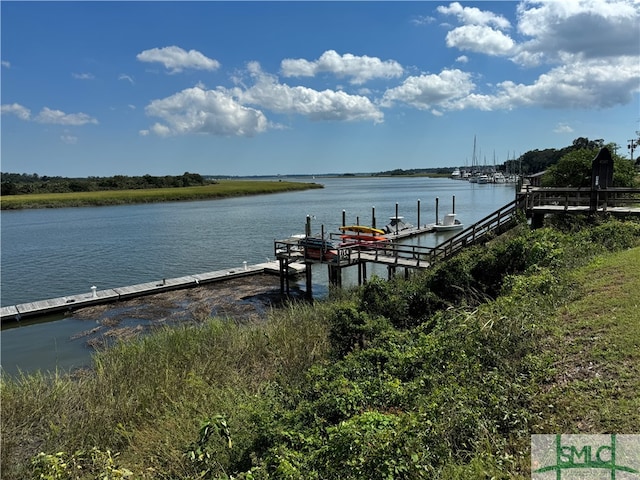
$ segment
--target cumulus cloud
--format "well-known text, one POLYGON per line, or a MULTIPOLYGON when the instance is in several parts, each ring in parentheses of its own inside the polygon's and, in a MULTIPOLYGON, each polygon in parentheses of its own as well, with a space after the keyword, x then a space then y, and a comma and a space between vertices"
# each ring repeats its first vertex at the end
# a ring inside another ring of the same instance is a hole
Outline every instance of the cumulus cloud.
POLYGON ((5 60, 1 61, 1 66, 5 68, 10 69, 11 67, 11 65, 9 61, 3 61, 5 60))
POLYGON ((521 44, 519 53, 514 59, 523 64, 538 64, 544 61, 561 61, 569 56, 578 56, 583 59, 613 57, 640 54, 640 43, 637 38, 640 27, 640 4, 633 0, 577 0, 569 2, 547 2, 531 0, 521 3, 518 8, 518 31, 529 39, 521 44))
POLYGON ((32 120, 40 123, 73 126, 79 126, 87 124, 97 124, 98 122, 95 118, 83 113, 68 114, 58 110, 53 110, 45 107, 33 118, 29 109, 19 104, 15 103, 13 104, 6 104, 1 106, 1 114, 12 114, 23 120, 27 121, 32 120))
POLYGON ((507 29, 511 26, 509 21, 504 17, 488 11, 483 11, 475 7, 464 7, 458 2, 454 2, 447 6, 441 6, 437 7, 437 11, 444 15, 455 15, 461 23, 465 24, 480 25, 484 25, 488 26, 492 25, 500 29, 507 29))
POLYGON ((439 74, 426 74, 408 77, 400 86, 389 89, 384 93, 381 103, 382 106, 389 107, 398 101, 422 110, 438 109, 440 108, 449 109, 454 101, 465 97, 471 94, 475 87, 470 74, 457 69, 444 70, 439 74))
POLYGON ((282 75, 286 77, 309 77, 325 72, 335 75, 339 78, 350 78, 351 84, 360 85, 376 78, 388 79, 401 77, 403 73, 403 68, 398 62, 391 60, 383 61, 376 57, 360 56, 349 54, 339 55, 335 50, 327 50, 316 61, 310 61, 303 59, 286 59, 281 62, 282 75))
POLYGON ((638 92, 640 83, 640 43, 637 38, 640 27, 640 4, 633 0, 576 0, 568 2, 540 0, 524 0, 517 7, 517 40, 506 31, 512 26, 501 16, 475 8, 463 7, 457 2, 436 8, 442 15, 454 15, 463 25, 451 28, 446 37, 447 46, 465 51, 506 58, 524 67, 549 65, 550 69, 528 84, 514 82, 506 79, 498 83, 489 94, 473 90, 448 102, 445 108, 456 109, 474 108, 483 110, 508 109, 525 106, 537 106, 545 108, 605 108, 629 103, 638 92))
POLYGON ((54 110, 44 107, 38 115, 33 119, 40 123, 64 125, 75 126, 79 126, 91 123, 92 124, 97 124, 98 122, 96 119, 86 114, 82 113, 67 114, 59 110, 54 110))
POLYGON ((7 104, 1 106, 0 109, 1 114, 11 114, 16 116, 22 120, 29 120, 31 116, 31 113, 29 109, 17 103, 7 104))
POLYGON ((548 108, 607 108, 632 102, 634 93, 639 93, 640 77, 640 70, 637 57, 622 57, 617 59, 615 70, 609 61, 602 59, 580 61, 554 68, 542 75, 531 85, 524 85, 506 81, 499 85, 503 92, 515 105, 536 105, 548 108))
POLYGON ((345 92, 329 90, 319 91, 310 88, 299 86, 289 86, 278 82, 275 76, 269 75, 262 72, 258 64, 254 62, 250 68, 255 84, 241 93, 240 97, 244 103, 254 104, 277 113, 303 115, 313 120, 338 120, 342 121, 369 120, 380 123, 383 119, 383 114, 371 101, 368 97, 361 95, 350 95, 345 92))
POLYGON ((467 96, 459 98, 450 104, 451 109, 475 108, 483 110, 510 109, 521 107, 539 107, 551 109, 568 108, 601 109, 631 103, 634 93, 639 93, 640 74, 635 57, 625 57, 620 59, 616 70, 611 69, 610 64, 602 59, 584 61, 556 67, 541 75, 532 84, 524 84, 506 80, 496 85, 496 91, 490 94, 471 93, 467 96))
POLYGON ((226 136, 251 136, 266 131, 268 124, 267 119, 261 111, 247 107, 237 102, 232 96, 221 90, 206 90, 200 87, 189 88, 163 99, 153 100, 146 108, 147 115, 161 118, 164 122, 153 125, 150 130, 155 134, 163 136, 195 133, 226 136))
POLYGON ((186 51, 180 47, 174 46, 168 46, 168 47, 148 49, 138 54, 136 58, 141 62, 160 63, 171 73, 177 73, 181 72, 185 69, 192 69, 212 71, 216 70, 220 67, 220 63, 216 60, 207 57, 201 53, 195 50, 186 51))
POLYGON ((461 50, 474 51, 490 55, 497 55, 502 56, 507 55, 514 50, 515 43, 510 37, 500 31, 484 25, 466 25, 454 29, 446 34, 446 42, 448 47, 454 47, 461 50))

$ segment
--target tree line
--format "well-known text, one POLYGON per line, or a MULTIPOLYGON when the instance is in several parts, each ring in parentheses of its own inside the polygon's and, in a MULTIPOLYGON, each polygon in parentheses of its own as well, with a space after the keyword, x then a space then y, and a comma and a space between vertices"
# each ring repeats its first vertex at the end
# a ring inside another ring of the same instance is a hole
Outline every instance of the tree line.
POLYGON ((85 192, 111 190, 164 188, 172 188, 207 185, 218 182, 200 174, 186 172, 182 175, 174 176, 170 175, 160 176, 145 175, 141 176, 130 176, 118 175, 107 177, 72 178, 57 176, 41 176, 36 173, 31 174, 23 173, 9 173, 1 172, 1 195, 10 195, 44 193, 54 193, 85 192))

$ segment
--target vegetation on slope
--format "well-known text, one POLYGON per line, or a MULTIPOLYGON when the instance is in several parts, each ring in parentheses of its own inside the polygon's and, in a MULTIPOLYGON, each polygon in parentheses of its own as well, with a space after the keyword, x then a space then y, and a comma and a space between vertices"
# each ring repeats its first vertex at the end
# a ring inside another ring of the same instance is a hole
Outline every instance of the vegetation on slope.
POLYGON ((634 316, 640 299, 640 224, 611 221, 569 232, 549 227, 532 232, 524 225, 484 247, 473 247, 422 275, 386 282, 375 279, 349 295, 337 291, 332 299, 312 305, 298 304, 274 312, 265 324, 238 326, 231 320, 214 319, 198 328, 167 330, 137 342, 122 344, 97 355, 93 371, 50 378, 41 375, 2 379, 2 478, 242 478, 246 479, 481 478, 529 478, 529 438, 532 433, 631 431, 639 424, 638 326, 634 316))

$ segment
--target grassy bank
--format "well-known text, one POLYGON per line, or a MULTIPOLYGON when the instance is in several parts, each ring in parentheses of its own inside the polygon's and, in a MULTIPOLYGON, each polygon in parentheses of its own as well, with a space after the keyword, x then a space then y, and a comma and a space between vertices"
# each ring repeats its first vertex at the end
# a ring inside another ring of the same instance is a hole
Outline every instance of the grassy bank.
POLYGON ((444 479, 529 478, 529 442, 531 433, 636 433, 640 423, 638 398, 640 329, 636 314, 640 299, 640 224, 611 221, 569 233, 549 228, 530 232, 525 225, 483 247, 470 248, 453 259, 409 280, 372 281, 351 293, 335 292, 331 299, 311 305, 299 304, 275 311, 266 323, 248 325, 217 319, 196 328, 166 330, 137 342, 123 344, 97 355, 93 371, 52 377, 37 375, 2 380, 2 472, 6 479, 51 478, 151 478, 287 479, 440 478, 444 479))
POLYGON ((173 188, 142 189, 126 190, 115 190, 91 192, 61 193, 18 195, 3 196, 0 203, 0 208, 5 209, 47 208, 64 207, 117 205, 126 204, 177 201, 204 200, 238 196, 277 193, 315 188, 322 188, 321 184, 282 181, 222 180, 218 183, 209 185, 173 188))

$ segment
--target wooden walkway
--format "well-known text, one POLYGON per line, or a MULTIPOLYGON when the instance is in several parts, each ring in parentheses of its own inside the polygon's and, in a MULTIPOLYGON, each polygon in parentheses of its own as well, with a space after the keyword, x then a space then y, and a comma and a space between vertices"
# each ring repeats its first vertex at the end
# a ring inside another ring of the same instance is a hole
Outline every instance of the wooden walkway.
MULTIPOLYGON (((279 274, 279 265, 277 261, 248 265, 244 268, 222 270, 187 276, 109 289, 93 291, 86 293, 2 307, 0 309, 0 322, 16 320, 27 317, 39 316, 53 313, 70 311, 99 304, 111 303, 126 299, 160 293, 168 291, 195 287, 199 285, 264 273, 279 274)), ((289 265, 289 274, 295 274, 304 272, 305 268, 304 264, 297 263, 289 265)))

